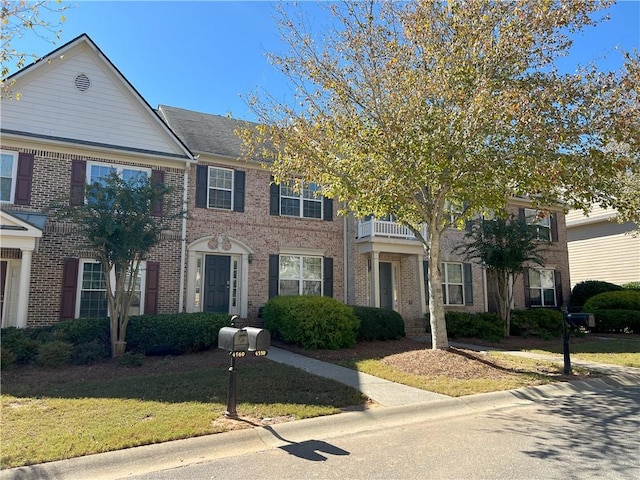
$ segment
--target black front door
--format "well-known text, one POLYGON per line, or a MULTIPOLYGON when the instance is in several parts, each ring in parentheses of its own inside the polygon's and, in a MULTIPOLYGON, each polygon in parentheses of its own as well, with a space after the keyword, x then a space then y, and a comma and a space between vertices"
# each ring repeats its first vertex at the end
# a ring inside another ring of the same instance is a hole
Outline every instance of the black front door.
POLYGON ((393 289, 392 268, 392 264, 388 262, 379 262, 379 274, 380 296, 380 308, 389 310, 393 310, 393 289))
POLYGON ((229 256, 209 255, 205 257, 205 274, 204 297, 204 312, 213 312, 228 313, 229 308, 230 282, 230 271, 231 257, 229 256))

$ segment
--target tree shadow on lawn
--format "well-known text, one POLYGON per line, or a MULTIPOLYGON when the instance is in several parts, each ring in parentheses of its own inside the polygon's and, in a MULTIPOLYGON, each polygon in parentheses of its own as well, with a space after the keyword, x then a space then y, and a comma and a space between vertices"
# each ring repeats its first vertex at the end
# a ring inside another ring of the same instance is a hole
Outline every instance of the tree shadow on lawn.
MULTIPOLYGON (((100 364, 88 366, 65 366, 59 369, 30 366, 13 366, 2 373, 2 394, 16 397, 57 398, 113 398, 174 403, 185 402, 226 403, 229 385, 229 355, 221 351, 211 351, 169 358, 146 357, 142 367, 125 369, 112 360, 100 364)), ((236 359, 237 401, 256 404, 296 404, 326 406, 341 408, 365 404, 365 399, 358 391, 334 381, 316 376, 295 368, 270 361, 264 358, 250 358, 236 359)))

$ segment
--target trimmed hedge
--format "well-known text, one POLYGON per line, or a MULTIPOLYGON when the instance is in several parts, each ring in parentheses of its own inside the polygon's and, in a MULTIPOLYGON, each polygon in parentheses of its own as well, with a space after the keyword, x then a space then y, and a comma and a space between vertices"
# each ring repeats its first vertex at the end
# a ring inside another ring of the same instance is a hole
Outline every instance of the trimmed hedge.
POLYGON ((578 283, 573 287, 571 295, 571 302, 573 306, 583 306, 588 299, 601 293, 613 291, 619 291, 623 289, 623 287, 609 282, 592 280, 589 280, 578 283))
POLYGON ((613 309, 600 309, 589 312, 594 314, 596 326, 591 331, 598 333, 640 333, 640 311, 635 310, 613 309))
POLYGON ((538 308, 540 309, 520 310, 514 310, 512 313, 510 328, 510 334, 518 336, 526 336, 533 334, 542 337, 558 337, 562 335, 563 321, 563 316, 562 312, 552 309, 538 308))
MULTIPOLYGON (((25 329, 11 327, 3 329, 0 334, 2 369, 13 363, 29 364, 36 363, 54 367, 66 362, 77 364, 89 364, 111 356, 109 318, 100 319, 81 319, 67 320, 51 326, 25 329)), ((194 313, 183 313, 179 314, 131 316, 127 332, 127 350, 152 354, 177 354, 187 352, 193 352, 216 347, 219 329, 230 324, 230 317, 226 314, 194 313)))
POLYGON ((453 338, 468 337, 483 339, 493 341, 498 341, 503 338, 503 329, 501 320, 497 314, 484 312, 477 313, 457 312, 445 312, 445 318, 448 336, 453 338))
POLYGON ((602 293, 590 298, 585 304, 582 311, 593 313, 596 310, 609 310, 613 309, 618 310, 631 310, 640 311, 640 291, 630 290, 619 291, 602 293))
POLYGON ((194 352, 208 349, 217 346, 219 328, 230 325, 230 318, 228 314, 200 313, 186 313, 155 315, 146 315, 131 317, 128 325, 126 338, 128 351, 134 351, 143 352, 147 355, 160 354, 179 354, 187 352, 194 352))
POLYGON ((270 299, 265 305, 262 312, 265 329, 269 330, 273 338, 278 338, 288 343, 296 344, 305 349, 333 349, 352 348, 356 343, 359 321, 352 308, 330 297, 310 296, 278 296, 270 299))
POLYGON ((405 325, 402 317, 398 312, 374 307, 362 306, 352 306, 353 310, 360 323, 357 336, 357 341, 390 340, 399 339, 405 336, 405 325))

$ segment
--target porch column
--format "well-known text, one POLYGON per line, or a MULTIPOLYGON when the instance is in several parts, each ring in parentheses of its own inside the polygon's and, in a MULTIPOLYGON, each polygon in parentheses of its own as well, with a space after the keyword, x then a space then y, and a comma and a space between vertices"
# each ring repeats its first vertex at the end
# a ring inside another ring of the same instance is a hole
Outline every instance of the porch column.
POLYGON ((379 253, 374 251, 372 254, 372 290, 373 307, 380 308, 380 291, 379 268, 379 253))
POLYGON ((22 256, 20 268, 20 273, 16 319, 16 324, 17 328, 26 328, 27 326, 30 282, 32 258, 33 250, 21 250, 22 256))
MULTIPOLYGON (((189 250, 187 257, 187 266, 186 289, 186 301, 185 303, 186 307, 185 311, 189 313, 195 312, 195 300, 196 282, 197 260, 195 251, 189 250)), ((202 298, 200 298, 200 302, 202 303, 202 298)), ((202 305, 200 305, 201 310, 202 305)))

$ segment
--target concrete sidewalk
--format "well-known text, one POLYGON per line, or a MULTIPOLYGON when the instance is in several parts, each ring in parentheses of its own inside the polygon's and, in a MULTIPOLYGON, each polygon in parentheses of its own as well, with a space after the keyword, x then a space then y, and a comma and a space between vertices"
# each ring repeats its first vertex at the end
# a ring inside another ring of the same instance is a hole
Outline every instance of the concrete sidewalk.
MULTIPOLYGON (((640 369, 593 364, 588 365, 608 375, 598 378, 453 398, 397 384, 331 364, 312 359, 277 348, 271 348, 268 359, 284 363, 323 377, 330 378, 358 389, 384 407, 285 423, 169 442, 1 471, 0 480, 32 479, 62 480, 89 479, 116 479, 178 467, 190 464, 267 450, 305 441, 326 439, 384 428, 390 428, 433 419, 474 414, 491 410, 529 404, 551 398, 588 394, 618 388, 640 386, 640 369)), ((508 353, 537 358, 555 358, 519 352, 508 353)), ((456 344, 457 346, 483 351, 483 347, 456 344)), ((575 366, 587 363, 572 361, 575 366)))

